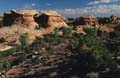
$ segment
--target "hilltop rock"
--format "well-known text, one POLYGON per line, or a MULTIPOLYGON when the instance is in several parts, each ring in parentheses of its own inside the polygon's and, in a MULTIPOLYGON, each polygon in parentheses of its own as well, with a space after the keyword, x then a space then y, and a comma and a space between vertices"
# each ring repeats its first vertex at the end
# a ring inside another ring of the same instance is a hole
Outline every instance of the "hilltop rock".
POLYGON ((3 21, 4 15, 2 14, 0 14, 0 27, 2 27, 3 23, 3 21))
POLYGON ((15 25, 13 24, 24 26, 24 27, 27 26, 25 27, 35 28, 35 27, 37 24, 34 19, 34 15, 38 13, 38 11, 34 10, 21 10, 19 11, 13 10, 12 9, 10 13, 4 13, 4 17, 5 15, 4 20, 4 25, 6 26, 15 25))
POLYGON ((0 38, 4 38, 6 41, 6 43, 10 45, 19 44, 19 39, 20 35, 21 35, 27 32, 29 35, 29 42, 32 43, 35 39, 36 37, 41 36, 45 34, 48 34, 53 33, 54 28, 56 27, 60 28, 61 27, 66 26, 68 25, 64 22, 65 18, 64 18, 59 14, 55 11, 45 11, 41 12, 41 14, 38 18, 37 15, 40 14, 38 11, 34 10, 22 10, 18 11, 14 10, 11 10, 11 12, 6 14, 5 12, 4 17, 4 24, 5 26, 1 28, 0 27, 0 32, 3 32, 1 33, 0 34, 0 38), (41 28, 40 29, 36 29, 36 26, 38 26, 38 23, 41 28))
POLYGON ((68 26, 67 25, 64 20, 66 19, 62 17, 58 12, 54 11, 45 11, 41 12, 41 13, 36 20, 38 22, 39 26, 41 26, 45 28, 49 28, 47 27, 53 28, 58 27, 59 28, 64 26, 68 26))
POLYGON ((68 19, 69 22, 74 25, 79 26, 80 25, 93 26, 99 25, 97 18, 94 16, 82 16, 84 17, 80 17, 75 19, 68 19), (74 22, 71 22, 72 21, 74 22))
POLYGON ((110 18, 109 16, 110 23, 115 24, 120 24, 120 16, 111 16, 110 18))

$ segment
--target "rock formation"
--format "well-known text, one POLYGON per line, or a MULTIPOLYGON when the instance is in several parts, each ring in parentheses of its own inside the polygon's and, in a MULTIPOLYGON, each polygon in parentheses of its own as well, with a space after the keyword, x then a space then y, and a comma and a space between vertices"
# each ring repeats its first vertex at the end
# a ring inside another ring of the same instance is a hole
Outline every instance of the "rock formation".
POLYGON ((3 20, 4 16, 3 14, 0 14, 0 28, 3 24, 3 20))
POLYGON ((115 24, 120 24, 120 16, 111 16, 109 17, 110 23, 115 24))
POLYGON ((45 28, 50 27, 54 27, 52 28, 56 27, 61 28, 59 27, 67 26, 67 25, 64 20, 66 19, 64 18, 60 15, 60 14, 55 11, 43 11, 42 13, 41 11, 41 16, 40 14, 36 20, 38 22, 39 26, 41 26, 45 28))
POLYGON ((4 16, 4 25, 7 25, 8 26, 16 24, 16 25, 20 25, 28 27, 32 28, 30 27, 35 28, 33 27, 37 25, 37 24, 34 19, 34 15, 38 13, 36 10, 22 10, 18 11, 14 10, 11 10, 11 12, 7 14, 7 13, 4 14, 5 18, 4 16))
POLYGON ((114 31, 115 30, 111 27, 107 26, 98 26, 98 29, 102 31, 103 32, 108 32, 109 33, 114 31))
POLYGON ((98 21, 96 17, 92 16, 85 16, 87 17, 83 17, 83 21, 85 25, 94 26, 98 25, 98 21))
POLYGON ((77 33, 84 34, 85 36, 86 33, 83 28, 84 27, 78 26, 75 28, 75 32, 77 33))
POLYGON ((73 25, 77 25, 75 26, 81 25, 94 26, 99 25, 97 18, 93 16, 83 16, 85 17, 76 18, 76 20, 74 20, 73 25))

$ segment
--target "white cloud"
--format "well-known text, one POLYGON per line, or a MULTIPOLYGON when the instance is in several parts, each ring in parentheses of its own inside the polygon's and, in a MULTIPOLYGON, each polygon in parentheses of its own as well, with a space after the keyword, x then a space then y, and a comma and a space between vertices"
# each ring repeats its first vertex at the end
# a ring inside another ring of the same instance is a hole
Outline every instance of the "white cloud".
POLYGON ((94 5, 103 3, 107 3, 119 1, 117 0, 96 0, 92 2, 87 3, 89 4, 87 5, 94 5))
POLYGON ((36 3, 32 3, 31 6, 36 6, 36 3))
POLYGON ((112 5, 101 5, 88 7, 80 8, 70 9, 66 9, 58 10, 60 9, 56 10, 62 14, 69 15, 111 15, 116 14, 114 15, 118 14, 117 15, 119 14, 120 16, 120 5, 116 5, 114 4, 112 5))
POLYGON ((52 6, 52 4, 50 3, 45 4, 48 6, 52 6))
POLYGON ((27 3, 21 8, 24 9, 33 9, 36 5, 36 3, 27 3))

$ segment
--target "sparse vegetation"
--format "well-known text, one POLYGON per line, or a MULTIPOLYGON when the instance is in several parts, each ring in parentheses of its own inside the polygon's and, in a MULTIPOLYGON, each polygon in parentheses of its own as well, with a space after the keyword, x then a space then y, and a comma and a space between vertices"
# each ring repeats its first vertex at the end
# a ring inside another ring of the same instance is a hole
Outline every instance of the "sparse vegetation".
MULTIPOLYGON (((113 60, 112 58, 114 53, 111 51, 115 51, 117 52, 119 47, 115 48, 117 50, 110 50, 110 49, 107 44, 108 44, 111 39, 114 40, 114 39, 117 40, 119 36, 119 30, 115 28, 114 27, 115 31, 108 33, 102 31, 94 27, 92 28, 87 27, 83 27, 83 30, 87 33, 83 35, 83 34, 78 33, 74 32, 74 30, 70 27, 64 27, 60 28, 55 28, 53 34, 46 34, 42 36, 44 37, 36 37, 36 40, 31 44, 29 44, 29 38, 28 33, 24 33, 24 34, 20 36, 19 40, 21 44, 19 45, 17 45, 12 48, 2 52, 0 52, 0 71, 7 70, 11 69, 12 66, 16 66, 18 68, 23 68, 22 75, 30 75, 28 74, 32 72, 36 73, 36 71, 35 70, 44 72, 48 74, 48 73, 52 72, 51 70, 55 71, 55 73, 57 73, 56 77, 63 78, 64 76, 69 74, 69 73, 82 75, 81 78, 88 77, 89 77, 89 72, 97 72, 99 75, 99 71, 100 72, 106 71, 106 69, 110 69, 106 72, 110 71, 109 72, 114 70, 114 68, 117 69, 118 62, 113 60), (6 61, 6 59, 9 60, 8 58, 11 58, 10 61, 6 61), (5 61, 4 62, 4 57, 5 59, 5 61)), ((5 40, 6 39, 2 38, 0 39, 0 43, 5 42, 5 40)), ((113 42, 116 47, 116 45, 119 46, 119 44, 115 44, 118 42, 112 41, 112 44, 113 42)), ((105 23, 107 22, 102 21, 105 23)))
POLYGON ((72 31, 72 28, 64 27, 62 28, 63 36, 64 38, 68 38, 70 35, 72 31))
POLYGON ((0 71, 4 70, 8 70, 11 66, 11 64, 9 62, 3 61, 1 59, 0 64, 0 71))
POLYGON ((94 34, 94 29, 85 29, 87 30, 87 33, 88 34, 84 35, 77 34, 76 37, 72 38, 74 39, 70 41, 73 42, 69 45, 71 45, 71 48, 69 48, 74 50, 72 51, 76 51, 79 52, 79 58, 80 62, 84 64, 83 66, 85 66, 89 68, 89 69, 93 68, 91 69, 100 69, 98 68, 102 69, 102 67, 105 68, 103 67, 108 67, 110 64, 112 59, 111 54, 107 49, 103 43, 102 44, 101 40, 97 39, 98 38, 93 35, 95 34, 96 36, 96 30, 94 34))
POLYGON ((22 34, 19 40, 23 49, 28 48, 29 42, 28 43, 29 40, 28 33, 24 33, 23 36, 22 34))
POLYGON ((15 51, 16 53, 16 47, 12 47, 14 48, 11 48, 2 52, 0 52, 0 56, 2 57, 5 57, 10 55, 14 53, 15 51))

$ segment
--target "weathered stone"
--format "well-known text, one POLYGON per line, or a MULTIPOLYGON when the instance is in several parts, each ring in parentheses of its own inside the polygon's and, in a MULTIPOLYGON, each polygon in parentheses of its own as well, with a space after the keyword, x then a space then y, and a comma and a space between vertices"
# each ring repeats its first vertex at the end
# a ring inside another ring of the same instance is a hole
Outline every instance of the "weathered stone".
POLYGON ((83 27, 79 26, 78 25, 75 29, 76 34, 77 33, 80 33, 85 35, 86 33, 83 29, 83 27))
POLYGON ((22 10, 18 11, 14 10, 10 10, 12 11, 8 14, 6 13, 3 15, 5 16, 4 19, 4 25, 10 26, 11 25, 15 25, 13 24, 24 26, 22 27, 26 27, 35 28, 35 27, 37 24, 34 19, 34 15, 38 13, 36 10, 22 10))
POLYGON ((120 16, 112 16, 109 18, 110 22, 110 23, 115 24, 120 24, 120 16))
POLYGON ((41 11, 41 16, 40 14, 36 20, 40 26, 44 27, 45 28, 50 27, 50 29, 57 27, 59 28, 64 26, 68 26, 67 25, 64 20, 66 19, 64 18, 60 15, 60 14, 55 11, 43 11, 42 13, 41 11))
POLYGON ((99 25, 97 18, 93 16, 83 16, 85 17, 76 18, 75 21, 74 19, 72 24, 75 25, 79 26, 80 25, 93 26, 99 25))

